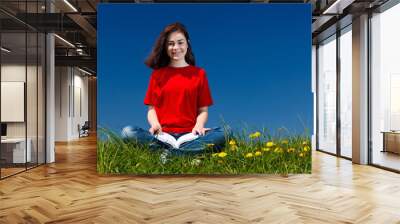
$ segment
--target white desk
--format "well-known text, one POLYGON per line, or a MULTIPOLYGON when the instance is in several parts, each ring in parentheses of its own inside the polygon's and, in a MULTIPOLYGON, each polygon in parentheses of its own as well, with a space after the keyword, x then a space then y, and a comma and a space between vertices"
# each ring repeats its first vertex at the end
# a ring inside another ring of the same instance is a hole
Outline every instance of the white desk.
POLYGON ((31 162, 31 148, 32 142, 30 138, 27 138, 27 150, 25 150, 25 138, 8 138, 4 139, 1 139, 2 149, 2 153, 8 150, 12 150, 12 163, 25 163, 25 159, 27 159, 26 163, 27 162, 31 162), (8 147, 12 147, 11 149, 8 147))

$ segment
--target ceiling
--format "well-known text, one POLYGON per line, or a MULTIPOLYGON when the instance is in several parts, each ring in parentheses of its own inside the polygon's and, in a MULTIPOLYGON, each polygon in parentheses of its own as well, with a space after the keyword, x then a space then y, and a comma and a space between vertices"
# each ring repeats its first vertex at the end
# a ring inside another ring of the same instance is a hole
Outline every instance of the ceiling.
MULTIPOLYGON (((79 66, 96 74, 96 49, 97 13, 96 8, 98 3, 168 3, 177 2, 182 3, 186 2, 205 3, 217 2, 221 3, 236 2, 263 3, 308 3, 312 4, 313 16, 312 21, 312 30, 314 43, 319 35, 348 14, 352 14, 377 7, 388 0, 274 0, 239 0, 235 1, 221 0, 203 0, 181 1, 159 0, 76 0, 0 0, 0 18, 2 34, 2 43, 8 43, 8 48, 15 48, 15 54, 24 54, 25 48, 20 46, 25 46, 25 41, 24 34, 25 30, 43 32, 55 32, 58 36, 55 40, 56 65, 63 66, 79 66)), ((36 42, 32 43, 28 44, 27 52, 33 52, 36 47, 36 42)))

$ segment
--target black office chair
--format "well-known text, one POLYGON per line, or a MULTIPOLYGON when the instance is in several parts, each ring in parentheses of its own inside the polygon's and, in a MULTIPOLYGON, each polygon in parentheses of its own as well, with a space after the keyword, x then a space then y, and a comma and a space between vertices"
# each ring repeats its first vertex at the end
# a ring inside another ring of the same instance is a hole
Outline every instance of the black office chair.
POLYGON ((90 124, 89 126, 89 121, 85 121, 84 125, 80 127, 79 123, 78 126, 79 134, 79 138, 82 137, 87 137, 89 134, 90 124))

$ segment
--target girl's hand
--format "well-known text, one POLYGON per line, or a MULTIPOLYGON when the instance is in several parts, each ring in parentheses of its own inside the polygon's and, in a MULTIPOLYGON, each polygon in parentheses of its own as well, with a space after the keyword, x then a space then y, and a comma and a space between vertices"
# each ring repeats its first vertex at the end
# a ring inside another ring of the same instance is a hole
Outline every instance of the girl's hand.
POLYGON ((192 129, 192 133, 196 135, 198 133, 200 135, 205 135, 206 131, 211 130, 210 128, 206 128, 198 126, 196 126, 192 129))
POLYGON ((149 131, 152 135, 156 134, 160 134, 162 132, 162 128, 160 124, 159 123, 155 123, 157 124, 152 125, 149 130, 149 131))

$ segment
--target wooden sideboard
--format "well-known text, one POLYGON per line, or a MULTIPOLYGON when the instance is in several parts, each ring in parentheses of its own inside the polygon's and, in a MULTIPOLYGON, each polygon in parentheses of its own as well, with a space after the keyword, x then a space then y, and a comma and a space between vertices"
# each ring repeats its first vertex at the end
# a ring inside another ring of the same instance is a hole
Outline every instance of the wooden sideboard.
POLYGON ((400 131, 389 131, 387 132, 382 132, 383 134, 383 152, 390 152, 400 154, 400 131))

